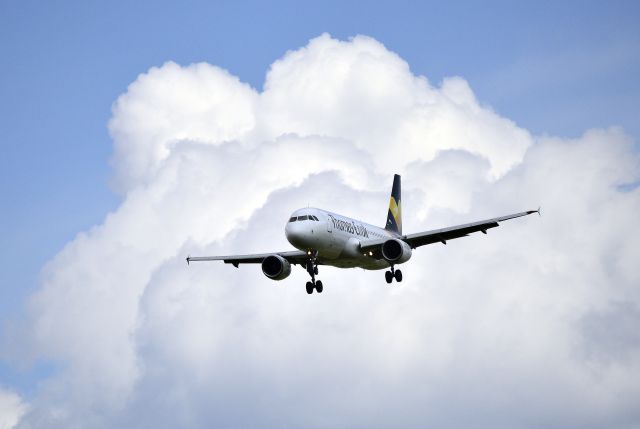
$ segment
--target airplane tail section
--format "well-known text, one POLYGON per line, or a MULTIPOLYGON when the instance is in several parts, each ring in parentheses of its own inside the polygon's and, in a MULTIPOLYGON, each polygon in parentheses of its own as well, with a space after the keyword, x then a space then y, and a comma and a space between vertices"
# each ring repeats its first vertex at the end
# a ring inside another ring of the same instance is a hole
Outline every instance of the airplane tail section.
POLYGON ((402 235, 401 197, 401 176, 395 173, 391 194, 387 219, 385 229, 402 235))

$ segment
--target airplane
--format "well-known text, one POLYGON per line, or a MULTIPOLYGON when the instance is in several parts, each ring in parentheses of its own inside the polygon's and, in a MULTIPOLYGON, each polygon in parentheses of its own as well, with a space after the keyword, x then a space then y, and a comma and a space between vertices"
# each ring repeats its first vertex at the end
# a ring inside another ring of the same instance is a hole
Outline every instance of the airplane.
POLYGON ((474 232, 486 233, 491 228, 498 227, 500 222, 536 213, 540 214, 540 209, 527 211, 455 226, 404 235, 402 231, 401 190, 401 177, 396 173, 393 183, 385 228, 381 228, 339 214, 316 208, 302 208, 293 212, 285 226, 285 234, 288 241, 299 250, 291 251, 243 255, 186 257, 187 263, 198 261, 222 261, 238 268, 240 264, 261 264, 264 275, 273 280, 282 280, 290 276, 292 264, 304 267, 312 279, 306 283, 306 292, 311 295, 315 289, 319 294, 324 290, 322 281, 316 279, 319 264, 342 268, 352 268, 357 267, 369 270, 389 269, 385 272, 386 283, 401 282, 403 278, 402 272, 396 266, 406 262, 411 258, 413 248, 435 243, 447 244, 449 240, 465 237, 474 232))

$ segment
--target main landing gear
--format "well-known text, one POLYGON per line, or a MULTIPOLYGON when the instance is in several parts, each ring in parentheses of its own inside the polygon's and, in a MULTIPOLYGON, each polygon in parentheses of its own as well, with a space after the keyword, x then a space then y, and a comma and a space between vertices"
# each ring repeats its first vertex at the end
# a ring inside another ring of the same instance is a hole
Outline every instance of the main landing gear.
POLYGON ((311 277, 311 281, 306 283, 306 290, 308 294, 312 294, 315 289, 318 293, 322 293, 323 289, 322 281, 318 280, 316 281, 315 277, 318 273, 317 258, 317 251, 313 251, 309 253, 310 257, 308 262, 306 266, 307 270, 311 277))
POLYGON ((390 270, 385 272, 385 277, 386 281, 388 284, 392 283, 394 277, 397 282, 401 282, 403 277, 402 276, 402 272, 399 270, 395 270, 393 266, 392 265, 390 270))

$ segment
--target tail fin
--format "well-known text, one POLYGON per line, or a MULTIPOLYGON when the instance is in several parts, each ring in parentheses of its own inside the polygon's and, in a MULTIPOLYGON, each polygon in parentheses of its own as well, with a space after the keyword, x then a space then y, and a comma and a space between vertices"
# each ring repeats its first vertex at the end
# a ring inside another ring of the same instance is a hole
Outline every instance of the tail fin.
POLYGON ((395 173, 391 194, 387 219, 385 229, 402 235, 402 226, 401 203, 401 176, 395 173))

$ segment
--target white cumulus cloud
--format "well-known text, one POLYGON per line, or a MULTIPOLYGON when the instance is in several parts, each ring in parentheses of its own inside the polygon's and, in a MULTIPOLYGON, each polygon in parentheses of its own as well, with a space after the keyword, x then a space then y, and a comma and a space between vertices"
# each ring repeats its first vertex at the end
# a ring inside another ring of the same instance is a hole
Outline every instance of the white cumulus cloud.
POLYGON ((28 409, 27 405, 20 396, 13 392, 0 387, 0 429, 11 429, 17 426, 18 422, 28 409))
POLYGON ((407 62, 375 40, 361 35, 345 42, 323 35, 272 63, 261 93, 214 64, 181 66, 170 62, 142 74, 115 103, 109 129, 114 141, 114 183, 123 203, 99 225, 78 235, 46 266, 40 288, 29 301, 29 319, 23 332, 33 357, 57 362, 59 369, 38 389, 22 422, 30 427, 173 427, 180 426, 425 427, 629 427, 640 424, 640 340, 634 328, 640 324, 640 230, 636 226, 640 203, 640 158, 630 138, 620 129, 590 130, 578 139, 536 137, 480 103, 463 77, 451 77, 436 85, 412 73, 407 62), (513 220, 484 234, 418 249, 403 268, 405 281, 389 288, 380 272, 320 268, 326 292, 308 297, 304 290, 307 273, 296 267, 289 279, 275 283, 263 276, 258 265, 235 268, 221 264, 184 264, 185 255, 241 253, 288 250, 282 229, 291 210, 311 204, 378 224, 384 223, 393 172, 403 174, 404 229, 409 233, 543 206, 543 217, 513 220))

